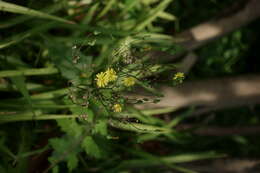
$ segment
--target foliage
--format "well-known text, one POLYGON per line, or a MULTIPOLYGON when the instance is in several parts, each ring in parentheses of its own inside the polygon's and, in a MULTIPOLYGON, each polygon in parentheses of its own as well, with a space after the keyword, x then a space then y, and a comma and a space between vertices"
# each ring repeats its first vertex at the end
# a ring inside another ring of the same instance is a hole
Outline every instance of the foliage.
MULTIPOLYGON (((1 19, 0 23, 1 35, 0 50, 0 91, 1 95, 0 106, 0 172, 28 172, 36 156, 42 156, 50 162, 43 164, 45 172, 112 172, 129 171, 137 169, 144 172, 155 172, 171 169, 183 172, 194 172, 183 167, 178 164, 199 160, 223 157, 229 151, 220 144, 226 139, 206 139, 198 140, 199 137, 191 135, 192 131, 179 132, 174 127, 186 119, 195 109, 189 108, 183 112, 174 113, 174 109, 154 109, 138 110, 132 105, 150 102, 157 103, 163 96, 155 88, 162 83, 173 86, 181 84, 185 78, 184 74, 176 71, 177 63, 172 63, 165 64, 159 60, 152 61, 146 52, 162 50, 171 53, 178 53, 179 49, 167 28, 172 25, 181 30, 195 21, 203 18, 189 19, 183 28, 179 24, 179 19, 172 13, 176 12, 181 17, 189 14, 185 12, 179 14, 182 9, 180 2, 171 0, 109 0, 105 1, 81 0, 58 0, 50 1, 18 1, 6 2, 0 1, 1 19), (146 98, 132 99, 127 97, 128 93, 134 93, 141 90, 154 98, 146 98), (166 121, 157 115, 171 112, 178 117, 166 121), (215 151, 211 151, 214 144, 218 146, 215 151)), ((199 69, 192 73, 191 78, 197 74, 217 75, 231 73, 238 73, 233 68, 235 64, 241 61, 241 56, 248 46, 243 42, 244 31, 237 31, 232 34, 216 42, 217 49, 212 51, 211 45, 200 50, 199 55, 210 58, 199 64, 199 69), (222 68, 213 69, 214 65, 222 68)), ((238 151, 242 151, 240 145, 247 146, 249 142, 243 137, 230 139, 238 144, 238 151)), ((226 3, 207 2, 208 6, 215 4, 220 4, 212 11, 217 12, 226 3)), ((188 5, 191 12, 195 9, 190 1, 188 5)), ((203 8, 203 14, 213 12, 203 8)), ((220 123, 216 119, 213 123, 220 123)))

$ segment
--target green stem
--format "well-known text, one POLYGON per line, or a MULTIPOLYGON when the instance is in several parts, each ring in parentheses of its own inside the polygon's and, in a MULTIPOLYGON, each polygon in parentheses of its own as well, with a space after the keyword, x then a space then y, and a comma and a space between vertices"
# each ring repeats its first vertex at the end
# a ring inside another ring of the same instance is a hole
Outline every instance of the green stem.
MULTIPOLYGON (((27 83, 26 86, 27 89, 30 90, 42 90, 46 89, 50 88, 43 85, 35 83, 27 83)), ((15 91, 18 90, 9 83, 0 83, 0 91, 15 91)))
MULTIPOLYGON (((34 115, 30 113, 26 113, 27 114, 2 115, 0 117, 0 123, 14 122, 18 121, 22 121, 41 120, 52 120, 59 119, 74 118, 78 118, 79 116, 80 115, 71 114, 73 115, 59 114, 45 114, 34 116, 34 115)), ((117 120, 110 119, 109 122, 109 124, 113 127, 118 128, 124 130, 132 131, 140 133, 169 133, 172 131, 171 130, 167 128, 163 128, 149 125, 142 124, 140 123, 124 122, 117 120)))
POLYGON ((44 114, 35 116, 29 113, 25 113, 27 114, 22 114, 6 115, 1 115, 0 118, 0 123, 13 122, 19 121, 23 121, 40 120, 51 120, 60 119, 73 118, 77 118, 78 116, 79 115, 74 115, 58 114, 44 114))
POLYGON ((35 69, 31 69, 15 70, 11 70, 1 71, 0 73, 0 77, 7 77, 20 76, 22 75, 27 76, 44 75, 54 74, 58 73, 58 69, 54 68, 39 68, 35 69))
POLYGON ((50 99, 61 96, 68 94, 68 88, 65 88, 61 89, 52 91, 39 94, 33 95, 30 97, 33 99, 50 99))
MULTIPOLYGON (((33 103, 32 108, 39 109, 58 109, 73 108, 77 107, 78 106, 73 104, 69 105, 64 105, 48 104, 34 104, 33 103)), ((20 108, 20 109, 25 107, 24 104, 18 104, 4 103, 0 102, 0 108, 3 107, 8 107, 9 109, 12 108, 20 108)))

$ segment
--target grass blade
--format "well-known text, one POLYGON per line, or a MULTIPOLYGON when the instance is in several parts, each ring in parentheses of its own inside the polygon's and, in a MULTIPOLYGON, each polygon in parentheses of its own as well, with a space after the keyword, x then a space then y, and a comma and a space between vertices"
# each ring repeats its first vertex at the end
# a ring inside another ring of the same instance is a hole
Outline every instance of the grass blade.
POLYGON ((30 110, 31 110, 33 114, 34 112, 32 102, 28 89, 26 88, 25 77, 23 76, 13 76, 15 77, 11 77, 11 79, 14 84, 18 90, 19 90, 26 100, 28 102, 30 110))
POLYGON ((62 18, 55 16, 51 15, 35 10, 25 7, 17 5, 12 3, 8 3, 6 2, 0 1, 0 10, 3 11, 10 12, 14 13, 23 14, 36 17, 48 19, 57 21, 62 22, 73 24, 74 22, 66 20, 62 18))

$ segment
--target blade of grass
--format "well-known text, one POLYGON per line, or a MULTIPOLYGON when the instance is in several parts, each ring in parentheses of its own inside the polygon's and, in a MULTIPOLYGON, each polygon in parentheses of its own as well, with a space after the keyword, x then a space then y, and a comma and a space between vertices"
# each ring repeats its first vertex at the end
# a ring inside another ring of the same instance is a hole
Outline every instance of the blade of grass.
MULTIPOLYGON (((28 20, 32 19, 35 16, 30 16, 27 15, 23 16, 19 16, 8 20, 1 23, 0 24, 0 29, 2 29, 14 26, 15 25, 25 22, 28 20)), ((64 4, 62 1, 61 3, 57 3, 46 8, 41 11, 46 12, 50 13, 48 14, 54 13, 62 9, 63 7, 64 9, 64 4)))
POLYGON ((21 34, 17 35, 11 39, 3 41, 0 43, 0 49, 7 47, 8 47, 21 41, 25 39, 26 38, 30 37, 32 35, 29 33, 24 33, 26 34, 21 34))
POLYGON ((167 162, 159 157, 143 151, 139 150, 130 150, 130 152, 138 156, 142 157, 147 160, 152 162, 154 161, 160 163, 160 164, 175 170, 185 173, 197 173, 197 172, 181 167, 176 165, 172 163, 167 162))
POLYGON ((18 43, 26 38, 30 37, 38 33, 41 33, 53 27, 57 27, 57 22, 52 22, 54 21, 47 23, 44 24, 46 25, 41 25, 37 27, 33 27, 33 29, 27 31, 22 33, 17 34, 0 42, 0 49, 2 49, 12 45, 18 43))
POLYGON ((15 4, 2 1, 0 1, 0 11, 5 11, 14 13, 23 14, 36 17, 48 19, 57 21, 62 22, 73 24, 75 22, 71 21, 55 16, 51 15, 35 10, 26 7, 20 6, 15 4))
POLYGON ((131 1, 127 1, 127 3, 126 3, 124 8, 120 14, 119 15, 119 16, 123 16, 124 15, 136 5, 141 2, 138 0, 133 0, 131 1))
POLYGON ((75 115, 59 114, 44 114, 36 115, 34 118, 32 113, 24 113, 26 114, 22 114, 6 115, 1 115, 0 118, 0 123, 14 122, 21 121, 27 121, 38 120, 50 120, 63 119, 74 118, 78 118, 79 116, 80 115, 75 115))
POLYGON ((158 6, 151 10, 149 14, 147 14, 147 16, 143 21, 139 22, 140 23, 136 25, 135 30, 136 31, 140 31, 142 30, 148 25, 155 19, 157 18, 160 13, 161 12, 165 9, 172 0, 165 0, 161 2, 158 6))
POLYGON ((109 1, 100 13, 97 17, 97 19, 101 18, 102 17, 111 9, 113 5, 116 1, 117 0, 109 0, 109 1))
MULTIPOLYGON (((28 83, 27 81, 26 86, 26 88, 30 91, 38 91, 42 90, 42 91, 44 90, 53 89, 53 87, 46 86, 41 84, 33 83, 28 83)), ((14 91, 17 89, 15 88, 10 84, 8 83, 0 83, 0 91, 14 91)))
POLYGON ((163 12, 159 12, 158 17, 159 17, 166 20, 173 21, 177 19, 175 16, 169 13, 165 12, 161 11, 163 12))
POLYGON ((34 111, 32 102, 29 92, 26 87, 25 81, 25 77, 23 76, 13 76, 15 77, 11 77, 11 81, 13 82, 17 89, 18 90, 19 90, 27 102, 29 106, 29 108, 34 115, 34 111))
MULTIPOLYGON (((170 164, 185 163, 202 160, 219 158, 226 157, 226 155, 224 154, 218 154, 214 152, 202 152, 204 153, 190 154, 186 154, 176 155, 172 156, 160 157, 161 160, 170 164)), ((156 166, 161 165, 161 163, 157 161, 153 160, 141 159, 137 159, 133 160, 128 160, 121 163, 125 166, 121 166, 121 167, 128 168, 147 167, 156 166)))
POLYGON ((178 124, 190 115, 192 115, 190 114, 194 111, 194 107, 192 107, 188 109, 187 112, 186 112, 181 115, 177 117, 167 124, 167 127, 172 128, 178 124))
POLYGON ((82 20, 82 24, 89 24, 92 20, 96 11, 98 8, 100 4, 101 3, 97 3, 95 4, 91 7, 90 8, 87 14, 86 13, 86 17, 82 20))
POLYGON ((133 107, 128 106, 126 109, 131 113, 132 113, 132 116, 140 120, 141 122, 153 125, 158 124, 163 125, 164 123, 163 121, 157 118, 151 117, 153 116, 148 116, 142 113, 143 112, 133 107))
MULTIPOLYGON (((75 105, 61 105, 55 104, 55 102, 52 103, 54 104, 36 104, 34 103, 32 107, 36 109, 58 109, 73 108, 77 106, 75 105)), ((24 105, 22 104, 14 104, 10 103, 0 102, 0 107, 12 108, 16 108, 20 110, 20 109, 24 107, 24 105)))
POLYGON ((170 133, 171 131, 171 129, 168 129, 160 127, 149 125, 139 123, 125 122, 111 119, 110 121, 109 119, 109 124, 113 127, 118 128, 124 130, 131 131, 139 133, 162 133, 160 134, 166 133, 170 133))

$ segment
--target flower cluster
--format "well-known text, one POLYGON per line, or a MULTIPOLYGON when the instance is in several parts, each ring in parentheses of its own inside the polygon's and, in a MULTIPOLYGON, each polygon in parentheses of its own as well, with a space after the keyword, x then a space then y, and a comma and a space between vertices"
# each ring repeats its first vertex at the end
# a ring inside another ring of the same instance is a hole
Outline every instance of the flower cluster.
MULTIPOLYGON (((106 71, 96 74, 96 79, 95 77, 96 84, 98 88, 102 88, 106 87, 109 83, 117 80, 117 79, 121 77, 117 75, 116 71, 112 68, 108 68, 106 71)), ((131 76, 127 76, 122 78, 122 84, 127 87, 131 87, 131 86, 135 85, 137 79, 131 76)), ((114 111, 112 112, 121 112, 122 110, 122 104, 117 103, 113 105, 111 109, 114 111)))
POLYGON ((118 77, 115 71, 113 70, 115 69, 109 68, 104 72, 101 72, 96 75, 96 80, 95 78, 97 86, 100 88, 107 86, 109 82, 115 81, 117 78, 118 77))

